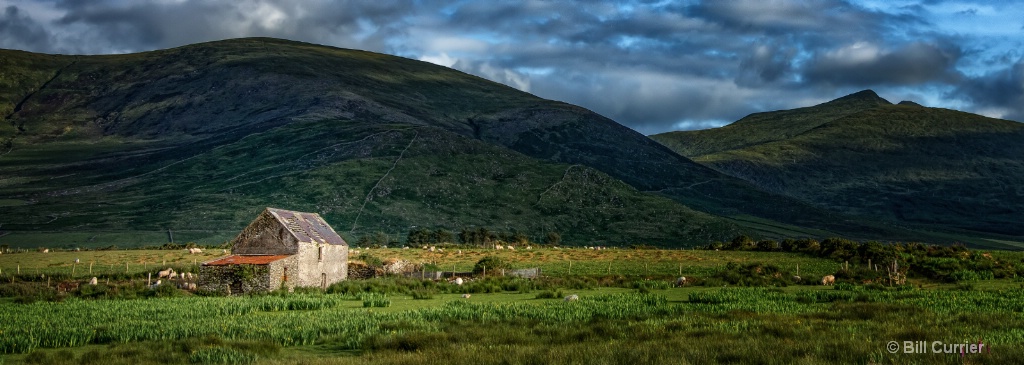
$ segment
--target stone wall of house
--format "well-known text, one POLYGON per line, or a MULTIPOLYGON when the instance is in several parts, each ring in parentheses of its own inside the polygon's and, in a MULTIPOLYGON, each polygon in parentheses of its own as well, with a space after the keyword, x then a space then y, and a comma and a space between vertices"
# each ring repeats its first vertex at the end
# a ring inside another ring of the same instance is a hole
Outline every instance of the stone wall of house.
POLYGON ((215 266, 200 266, 197 288, 204 291, 219 292, 229 294, 238 294, 273 290, 281 286, 273 287, 272 285, 270 265, 219 265, 215 266))
POLYGON ((298 262, 296 256, 291 257, 275 261, 268 265, 268 287, 274 290, 284 287, 290 290, 297 286, 298 262))
POLYGON ((346 279, 348 275, 348 245, 340 245, 322 244, 302 242, 299 246, 299 252, 295 255, 299 269, 296 281, 296 286, 311 287, 318 287, 327 286, 346 279), (322 257, 319 252, 322 247, 323 251, 322 257))
POLYGON ((232 247, 232 253, 244 255, 250 254, 271 255, 291 255, 296 253, 298 249, 297 239, 266 210, 237 236, 232 247))

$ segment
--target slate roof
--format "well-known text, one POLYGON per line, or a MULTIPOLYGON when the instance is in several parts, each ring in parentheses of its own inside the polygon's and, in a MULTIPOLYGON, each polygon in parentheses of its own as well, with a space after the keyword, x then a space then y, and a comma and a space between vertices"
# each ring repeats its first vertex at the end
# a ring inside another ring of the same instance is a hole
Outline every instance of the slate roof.
POLYGON ((324 244, 341 245, 348 245, 323 219, 319 214, 301 212, 272 208, 266 209, 301 242, 311 242, 324 244))

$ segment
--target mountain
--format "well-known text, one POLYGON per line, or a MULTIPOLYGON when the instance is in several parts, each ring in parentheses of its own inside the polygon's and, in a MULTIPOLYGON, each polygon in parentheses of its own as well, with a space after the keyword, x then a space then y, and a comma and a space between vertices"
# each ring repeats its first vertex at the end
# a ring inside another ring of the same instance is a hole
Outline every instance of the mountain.
POLYGON ((130 245, 193 240, 208 243, 228 241, 266 206, 319 212, 348 240, 381 232, 401 238, 413 228, 458 230, 483 227, 493 231, 522 232, 539 241, 549 232, 560 232, 565 243, 689 245, 728 238, 742 232, 732 221, 693 209, 667 197, 641 191, 665 185, 664 181, 689 176, 726 181, 732 188, 766 196, 749 185, 689 161, 641 135, 583 108, 547 100, 451 69, 399 57, 265 38, 221 41, 145 53, 108 56, 59 56, 0 50, 0 109, 5 117, 0 132, 0 242, 17 245, 130 245))
POLYGON ((893 222, 912 229, 943 233, 990 237, 989 243, 1021 241, 1024 232, 1024 180, 1024 124, 951 110, 925 107, 906 101, 893 105, 868 90, 812 107, 754 114, 725 127, 698 132, 675 132, 657 135, 652 138, 706 166, 749 182, 765 190, 795 198, 825 209, 849 215, 893 222))
POLYGON ((948 240, 871 217, 852 216, 758 188, 754 184, 701 165, 632 130, 581 107, 545 99, 445 67, 394 56, 267 38, 250 38, 213 42, 137 54, 98 56, 62 56, 0 50, 0 207, 0 243, 22 245, 129 245, 175 241, 223 242, 230 239, 266 206, 319 212, 350 241, 380 232, 399 238, 414 228, 459 230, 467 228, 526 233, 536 240, 556 231, 570 244, 646 244, 685 246, 747 234, 759 237, 847 235, 854 238, 948 240))

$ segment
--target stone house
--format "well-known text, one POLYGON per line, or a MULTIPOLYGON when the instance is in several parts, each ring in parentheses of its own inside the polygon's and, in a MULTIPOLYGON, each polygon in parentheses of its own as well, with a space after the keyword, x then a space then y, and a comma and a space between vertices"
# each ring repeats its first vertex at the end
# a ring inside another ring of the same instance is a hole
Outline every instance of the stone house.
POLYGON ((201 290, 226 292, 230 294, 237 294, 258 291, 269 291, 281 288, 292 289, 296 287, 318 287, 323 288, 347 278, 348 245, 323 219, 319 214, 292 211, 268 207, 234 239, 231 255, 203 263, 200 268, 198 286, 201 290))

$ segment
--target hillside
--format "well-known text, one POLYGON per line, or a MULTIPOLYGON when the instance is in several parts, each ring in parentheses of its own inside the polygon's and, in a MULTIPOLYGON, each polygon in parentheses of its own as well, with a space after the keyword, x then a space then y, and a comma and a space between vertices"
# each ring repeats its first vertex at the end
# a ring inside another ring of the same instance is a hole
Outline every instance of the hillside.
POLYGON ((662 245, 688 245, 745 233, 768 237, 841 235, 859 238, 932 240, 936 238, 874 219, 854 218, 761 190, 749 183, 701 165, 632 130, 585 109, 545 99, 448 68, 400 57, 265 38, 249 38, 206 43, 137 54, 100 56, 54 56, 1 50, 0 109, 7 111, 0 133, 0 206, 0 243, 42 245, 57 241, 96 245, 164 241, 172 230, 176 241, 223 242, 231 237, 265 206, 321 212, 351 240, 380 231, 400 238, 413 227, 457 230, 475 227, 527 233, 537 239, 552 231, 560 232, 568 243, 652 243, 662 245))
POLYGON ((770 142, 783 140, 800 134, 836 119, 855 113, 891 104, 871 90, 866 90, 815 106, 770 112, 754 113, 724 127, 702 130, 671 132, 650 136, 654 139, 684 156, 693 157, 742 148, 770 142))
POLYGON ((1024 233, 1020 223, 1024 218, 1024 125, 952 110, 923 107, 910 101, 894 105, 887 102, 867 103, 878 96, 866 91, 814 107, 753 115, 729 126, 701 133, 677 132, 651 137, 669 146, 679 146, 697 138, 722 138, 728 147, 710 149, 698 147, 676 149, 702 164, 752 183, 765 190, 797 198, 823 208, 847 214, 896 222, 911 227, 939 232, 958 232, 977 235, 1007 235, 1018 241, 1024 233), (836 104, 860 99, 859 108, 838 108, 836 104), (781 126, 775 134, 770 133, 775 125, 781 126))
POLYGON ((739 234, 736 225, 661 196, 644 193, 612 176, 637 172, 609 156, 582 155, 581 151, 613 153, 613 149, 593 147, 606 142, 599 137, 559 149, 557 140, 595 132, 639 151, 655 150, 672 164, 730 181, 723 176, 677 156, 628 129, 577 107, 540 99, 504 86, 432 64, 391 56, 270 39, 240 39, 130 55, 106 56, 47 56, 4 50, 2 108, 8 111, 0 137, 5 147, 0 158, 0 214, 1 242, 22 245, 74 244, 95 246, 163 242, 171 231, 178 241, 222 242, 231 238, 265 206, 321 212, 349 240, 380 231, 400 238, 413 227, 442 228, 457 232, 464 228, 484 227, 497 231, 526 233, 538 241, 549 232, 560 232, 567 243, 690 245, 739 234), (591 166, 580 163, 588 160, 613 162, 591 166), (526 144, 522 134, 541 136, 526 144), (532 156, 516 151, 539 148, 532 156), (629 146, 629 138, 644 142, 629 146))

